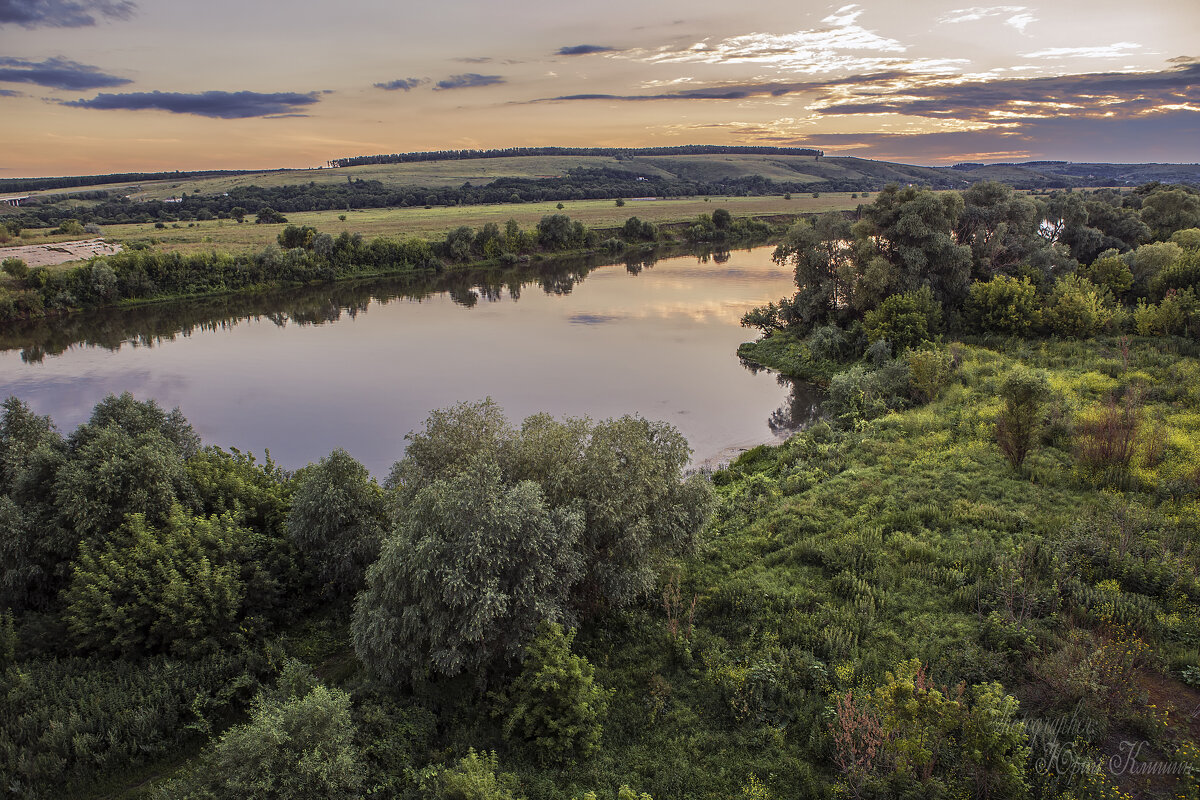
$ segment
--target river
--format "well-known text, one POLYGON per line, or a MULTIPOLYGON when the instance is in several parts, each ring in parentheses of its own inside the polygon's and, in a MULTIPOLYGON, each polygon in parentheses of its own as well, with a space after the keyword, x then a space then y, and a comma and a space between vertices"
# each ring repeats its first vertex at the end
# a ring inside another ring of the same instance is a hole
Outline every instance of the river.
POLYGON ((342 446, 380 477, 403 452, 405 434, 421 425, 430 409, 491 396, 514 422, 539 411, 597 419, 632 413, 671 422, 690 440, 695 466, 714 465, 755 444, 773 441, 815 419, 820 393, 741 364, 735 348, 754 334, 738 324, 743 312, 792 291, 791 272, 770 261, 771 246, 747 250, 656 259, 648 254, 616 265, 587 260, 432 277, 371 280, 92 313, 36 323, 0 334, 0 396, 16 395, 67 432, 88 418, 92 406, 109 393, 125 392, 181 409, 206 443, 270 454, 282 467, 297 468, 342 446))

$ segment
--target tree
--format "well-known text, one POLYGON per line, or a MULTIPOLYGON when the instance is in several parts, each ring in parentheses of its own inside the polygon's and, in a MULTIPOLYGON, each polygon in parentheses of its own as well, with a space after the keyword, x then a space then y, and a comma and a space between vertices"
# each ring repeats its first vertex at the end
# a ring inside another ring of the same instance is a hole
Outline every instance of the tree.
POLYGON ((366 468, 340 448, 319 462, 300 471, 296 478, 291 511, 287 519, 287 531, 291 540, 314 567, 319 581, 332 596, 351 595, 361 588, 367 567, 378 558, 382 537, 389 521, 383 490, 370 476, 366 468))
POLYGON ((712 219, 713 223, 718 230, 727 230, 732 224, 732 216, 728 210, 723 208, 718 208, 713 210, 712 215, 712 219))
POLYGON ((1019 468, 1034 445, 1041 429, 1044 404, 1050 396, 1050 386, 1044 376, 1020 367, 1011 371, 1001 384, 1000 391, 1003 407, 997 419, 996 430, 998 445, 1013 469, 1019 468))
POLYGON ((1178 188, 1165 188, 1151 193, 1143 201, 1140 214, 1142 220, 1149 228, 1154 238, 1160 241, 1166 241, 1178 230, 1200 227, 1200 193, 1180 187, 1178 188))
POLYGON ((243 206, 235 206, 230 211, 230 216, 239 223, 244 222, 245 217, 248 212, 243 206))
POLYGON ((256 224, 279 224, 288 222, 286 217, 282 214, 264 205, 256 214, 256 224))
POLYGON ((543 623, 527 649, 521 672, 511 688, 508 700, 510 707, 504 726, 505 737, 530 744, 542 759, 554 761, 562 761, 591 754, 599 749, 609 692, 595 682, 593 666, 583 657, 570 653, 575 632, 565 633, 557 623, 543 623))
POLYGON ((448 480, 482 458, 497 464, 505 487, 529 480, 537 483, 551 509, 581 508, 587 522, 578 546, 585 570, 571 593, 578 611, 594 612, 606 607, 620 608, 645 596, 655 585, 660 567, 669 560, 692 551, 712 506, 712 488, 702 476, 682 477, 691 452, 684 437, 671 425, 631 416, 596 423, 579 419, 556 420, 541 413, 525 420, 519 432, 511 428, 497 404, 490 400, 432 412, 422 432, 409 434, 405 458, 394 466, 387 484, 397 489, 402 506, 422 487, 436 480, 448 480))
POLYGON ((1062 336, 1084 338, 1093 336, 1105 329, 1114 317, 1112 295, 1080 274, 1061 277, 1053 286, 1045 308, 1045 318, 1051 329, 1062 336))
POLYGON ((497 664, 515 661, 541 621, 562 619, 568 615, 567 592, 577 581, 581 566, 576 549, 584 517, 575 509, 549 510, 537 484, 527 480, 505 487, 497 461, 481 453, 453 477, 436 479, 416 491, 395 530, 384 543, 379 558, 367 571, 366 587, 356 600, 351 634, 358 657, 385 681, 418 681, 430 673, 452 677, 467 671, 482 683, 497 664))
POLYGON ((446 255, 458 261, 466 261, 471 258, 475 235, 473 229, 467 226, 459 226, 448 233, 445 240, 446 255))
POLYGON ((834 321, 846 313, 856 297, 857 269, 854 259, 854 252, 849 245, 852 238, 850 222, 841 214, 831 212, 820 216, 814 223, 804 219, 789 229, 784 241, 774 251, 772 258, 777 264, 793 266, 795 282, 798 290, 794 300, 800 322, 804 329, 834 321))
POLYGON ((993 181, 979 181, 961 193, 965 206, 954 227, 954 237, 959 244, 970 247, 972 252, 973 274, 978 280, 986 280, 997 274, 1009 272, 1029 260, 1034 252, 1048 247, 1048 243, 1038 234, 1041 221, 1036 202, 1016 192, 1008 185, 993 181))
POLYGON ((519 800, 517 778, 510 773, 501 772, 495 751, 479 754, 472 747, 454 768, 444 770, 437 776, 436 785, 426 796, 433 796, 441 800, 519 800))

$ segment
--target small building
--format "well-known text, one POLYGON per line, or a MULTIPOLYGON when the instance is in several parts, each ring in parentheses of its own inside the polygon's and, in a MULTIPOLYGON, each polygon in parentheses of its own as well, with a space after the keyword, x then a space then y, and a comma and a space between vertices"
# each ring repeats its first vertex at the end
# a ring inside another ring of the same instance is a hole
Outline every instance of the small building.
POLYGON ((11 206, 19 207, 22 201, 28 200, 31 196, 16 196, 0 198, 1 201, 11 206))

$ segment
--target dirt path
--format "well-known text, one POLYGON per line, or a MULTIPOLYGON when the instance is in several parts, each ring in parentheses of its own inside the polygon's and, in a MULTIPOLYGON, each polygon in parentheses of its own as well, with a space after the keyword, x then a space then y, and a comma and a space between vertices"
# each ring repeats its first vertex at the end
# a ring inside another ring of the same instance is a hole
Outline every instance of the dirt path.
POLYGON ((15 257, 24 260, 30 268, 46 266, 51 266, 101 255, 111 255, 121 251, 121 245, 109 243, 102 239, 96 238, 87 240, 7 247, 0 248, 0 259, 15 257))

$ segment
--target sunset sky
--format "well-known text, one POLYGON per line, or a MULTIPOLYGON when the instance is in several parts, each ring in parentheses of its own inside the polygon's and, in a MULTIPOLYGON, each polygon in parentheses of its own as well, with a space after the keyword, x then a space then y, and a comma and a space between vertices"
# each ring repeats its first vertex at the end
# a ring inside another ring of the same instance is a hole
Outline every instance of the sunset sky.
POLYGON ((967 160, 1200 161, 1200 3, 1195 0, 1109 0, 967 7, 960 0, 849 4, 761 0, 751 3, 610 0, 604 3, 456 0, 417 3, 374 0, 263 2, 156 0, 0 0, 0 177, 179 169, 309 167, 343 156, 433 149, 526 146, 633 146, 701 143, 821 147, 828 153, 930 164, 967 160))

